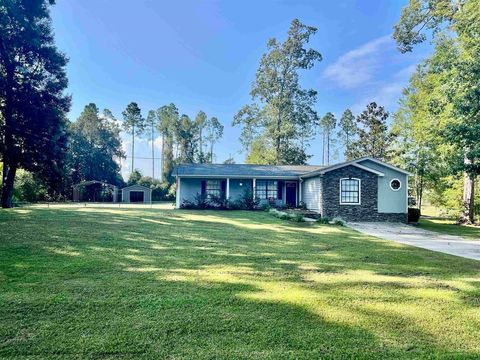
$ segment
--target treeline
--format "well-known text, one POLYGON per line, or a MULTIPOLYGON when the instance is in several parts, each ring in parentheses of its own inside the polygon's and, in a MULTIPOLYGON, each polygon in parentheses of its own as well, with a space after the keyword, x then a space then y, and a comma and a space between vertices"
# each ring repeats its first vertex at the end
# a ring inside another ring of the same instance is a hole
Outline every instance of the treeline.
POLYGON ((480 213, 478 188, 479 184, 478 177, 480 173, 480 61, 480 6, 477 0, 458 1, 428 0, 412 1, 403 11, 399 22, 395 28, 394 37, 401 53, 413 51, 415 45, 426 40, 428 32, 433 34, 434 52, 418 66, 400 101, 400 109, 395 115, 394 130, 398 135, 396 161, 414 173, 412 192, 421 205, 425 196, 436 205, 447 209, 457 216, 462 223, 473 223, 480 213))
MULTIPOLYGON (((172 200, 176 191, 171 169, 178 163, 200 163, 211 162, 214 157, 214 146, 223 133, 223 125, 214 117, 208 119, 206 114, 201 110, 193 121, 186 115, 179 116, 177 107, 173 104, 165 105, 154 111, 149 111, 146 118, 142 117, 141 110, 136 103, 131 102, 123 112, 123 122, 118 121, 109 109, 104 109, 101 113, 95 103, 87 104, 76 121, 66 123, 66 146, 61 168, 57 170, 57 183, 55 189, 49 188, 41 176, 24 170, 19 171, 13 193, 15 201, 52 201, 71 200, 73 186, 86 181, 96 180, 114 185, 120 188, 127 185, 138 184, 152 188, 153 201, 172 200), (135 168, 135 138, 145 138, 150 141, 152 152, 152 176, 143 176, 139 170, 135 168), (121 160, 128 158, 122 148, 121 130, 132 136, 131 175, 126 183, 121 176, 121 160), (157 136, 161 136, 161 167, 160 180, 154 177, 155 141, 157 136)), ((95 199, 94 194, 102 190, 101 185, 95 184, 81 190, 85 199, 95 199)), ((97 200, 101 197, 97 195, 97 200)))
POLYGON ((212 163, 215 159, 214 146, 223 135, 224 127, 216 117, 208 117, 205 112, 199 111, 193 120, 186 114, 179 115, 179 111, 175 104, 171 103, 154 110, 149 110, 146 118, 143 117, 137 103, 131 102, 122 113, 123 117, 123 128, 131 137, 131 171, 135 171, 135 137, 145 137, 151 143, 152 177, 155 178, 154 172, 155 142, 157 135, 161 135, 161 182, 172 183, 172 170, 175 163, 212 163))

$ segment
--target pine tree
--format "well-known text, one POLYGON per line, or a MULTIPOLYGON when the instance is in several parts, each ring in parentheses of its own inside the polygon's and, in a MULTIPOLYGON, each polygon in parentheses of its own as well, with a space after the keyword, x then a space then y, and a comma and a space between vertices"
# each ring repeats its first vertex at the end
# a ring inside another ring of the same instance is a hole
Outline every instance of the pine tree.
POLYGON ((70 106, 70 98, 64 94, 67 84, 66 68, 67 58, 55 46, 49 11, 53 1, 41 0, 10 0, 1 2, 0 9, 0 105, 0 160, 3 164, 1 204, 3 208, 12 206, 13 189, 17 168, 22 168, 32 172, 47 182, 52 189, 61 183, 58 179, 62 174, 67 142, 66 127, 66 115, 70 106))
POLYGON ((358 139, 352 142, 346 157, 353 159, 367 156, 375 158, 379 160, 388 160, 388 149, 394 137, 388 130, 388 127, 386 121, 389 115, 382 106, 379 106, 374 102, 367 105, 367 109, 362 112, 356 119, 358 126, 358 139))
POLYGON ((122 113, 124 120, 123 127, 125 131, 132 136, 132 145, 131 164, 132 162, 131 172, 135 171, 134 170, 135 150, 135 137, 140 136, 144 133, 145 127, 145 121, 141 114, 141 111, 136 102, 131 102, 127 107, 122 113))

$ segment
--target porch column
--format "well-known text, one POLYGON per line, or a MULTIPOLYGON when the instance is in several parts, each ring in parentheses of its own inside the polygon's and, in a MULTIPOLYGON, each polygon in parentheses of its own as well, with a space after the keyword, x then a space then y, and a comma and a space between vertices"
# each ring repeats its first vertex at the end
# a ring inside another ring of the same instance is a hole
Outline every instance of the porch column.
POLYGON ((181 180, 180 182, 180 177, 177 177, 176 188, 176 208, 179 209, 180 207, 181 196, 180 193, 180 186, 181 180))
POLYGON ((302 187, 303 179, 299 179, 299 202, 302 202, 303 201, 302 196, 302 187))
POLYGON ((255 201, 256 187, 256 178, 253 178, 253 189, 252 187, 253 193, 253 198, 255 201))
POLYGON ((226 181, 226 199, 228 200, 230 197, 230 178, 227 178, 226 181))

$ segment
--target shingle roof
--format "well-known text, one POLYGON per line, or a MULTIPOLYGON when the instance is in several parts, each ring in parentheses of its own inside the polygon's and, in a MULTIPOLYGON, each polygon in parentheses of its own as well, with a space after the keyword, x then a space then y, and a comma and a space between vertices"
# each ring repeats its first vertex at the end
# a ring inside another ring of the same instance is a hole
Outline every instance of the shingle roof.
POLYGON ((321 169, 323 166, 307 165, 262 165, 240 164, 183 164, 176 166, 172 175, 185 176, 249 176, 266 177, 271 176, 278 177, 282 176, 287 177, 291 176, 294 177, 313 171, 321 169))

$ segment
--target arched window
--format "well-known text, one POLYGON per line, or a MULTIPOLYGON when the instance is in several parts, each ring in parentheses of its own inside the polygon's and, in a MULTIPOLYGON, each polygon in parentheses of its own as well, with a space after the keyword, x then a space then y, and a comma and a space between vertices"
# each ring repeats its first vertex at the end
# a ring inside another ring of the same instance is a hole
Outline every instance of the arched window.
POLYGON ((361 200, 361 183, 360 179, 352 178, 345 178, 340 180, 340 204, 347 205, 359 205, 361 200))
POLYGON ((401 183, 399 179, 392 179, 390 182, 390 186, 393 191, 397 191, 400 190, 401 186, 401 183))

